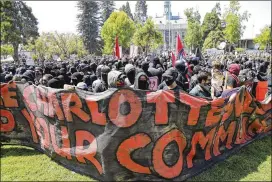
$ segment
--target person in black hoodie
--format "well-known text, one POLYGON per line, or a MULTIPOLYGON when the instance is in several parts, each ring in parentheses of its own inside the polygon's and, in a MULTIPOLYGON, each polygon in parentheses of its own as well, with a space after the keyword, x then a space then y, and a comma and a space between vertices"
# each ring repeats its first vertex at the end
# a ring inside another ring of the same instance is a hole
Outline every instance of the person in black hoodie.
POLYGON ((141 64, 141 67, 144 72, 148 77, 152 77, 152 75, 149 71, 149 62, 145 61, 144 60, 141 64))
POLYGON ((125 67, 125 73, 127 77, 125 80, 127 86, 130 86, 134 84, 136 71, 135 67, 131 64, 127 64, 125 67))
POLYGON ((136 76, 134 85, 133 86, 134 89, 147 90, 149 90, 149 85, 148 76, 143 72, 139 72, 136 76))
POLYGON ((76 72, 72 74, 71 77, 71 84, 75 86, 80 82, 82 82, 84 74, 81 72, 76 72))
POLYGON ((60 71, 60 76, 61 74, 64 78, 64 83, 66 84, 70 84, 70 79, 67 73, 66 68, 61 68, 60 71))
POLYGON ((267 81, 268 80, 267 75, 267 71, 269 63, 270 62, 264 62, 260 64, 259 70, 257 76, 257 77, 259 81, 267 81))
POLYGON ((180 60, 175 63, 175 67, 177 70, 179 74, 177 78, 177 83, 179 86, 184 88, 187 93, 189 89, 189 82, 190 82, 188 74, 187 75, 188 69, 186 65, 186 61, 182 59, 180 60))
POLYGON ((107 84, 108 73, 111 71, 109 67, 105 65, 104 64, 101 68, 101 80, 104 88, 105 87, 107 90, 108 88, 108 82, 107 84))
POLYGON ((61 82, 59 78, 53 78, 49 80, 48 83, 48 87, 49 87, 57 89, 62 89, 64 84, 61 82))
POLYGON ((165 85, 162 89, 165 90, 170 90, 179 91, 183 90, 178 84, 177 86, 176 79, 178 75, 178 73, 176 69, 172 67, 165 71, 166 72, 162 75, 165 85))
POLYGON ((200 71, 201 71, 201 67, 198 65, 196 65, 193 70, 193 76, 191 78, 189 86, 189 90, 191 91, 198 83, 198 81, 197 76, 200 71))
POLYGON ((151 65, 153 68, 157 68, 157 65, 160 65, 163 69, 163 64, 161 63, 159 58, 157 57, 156 56, 153 60, 153 64, 152 62, 151 65))
POLYGON ((34 76, 35 78, 34 74, 36 74, 31 70, 26 70, 26 71, 22 76, 22 80, 21 81, 25 83, 27 82, 31 82, 34 83, 34 76))

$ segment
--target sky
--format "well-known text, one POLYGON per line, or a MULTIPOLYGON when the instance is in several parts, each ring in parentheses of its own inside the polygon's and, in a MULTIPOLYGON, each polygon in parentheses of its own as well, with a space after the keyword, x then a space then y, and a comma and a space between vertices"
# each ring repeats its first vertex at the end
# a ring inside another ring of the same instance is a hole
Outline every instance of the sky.
MULTIPOLYGON (((26 4, 32 8, 33 13, 38 20, 39 32, 48 32, 57 31, 63 33, 77 33, 77 21, 76 16, 78 13, 76 6, 77 1, 26 1, 26 4)), ((241 13, 247 10, 251 15, 250 19, 246 23, 245 21, 246 28, 242 37, 243 38, 252 38, 259 34, 261 29, 266 25, 271 25, 271 1, 240 1, 241 8, 240 11, 241 13)), ((216 2, 220 2, 221 6, 221 11, 225 9, 224 7, 228 5, 230 1, 171 1, 171 5, 172 15, 180 15, 181 17, 185 16, 183 12, 187 8, 193 7, 199 10, 201 17, 202 22, 206 13, 211 11, 214 6, 216 2)), ((161 16, 163 15, 164 7, 164 1, 147 1, 147 12, 148 16, 156 17, 156 15, 161 16)), ((127 1, 115 1, 115 8, 118 9, 127 1)), ((129 1, 130 7, 133 14, 134 14, 136 1, 129 1)))

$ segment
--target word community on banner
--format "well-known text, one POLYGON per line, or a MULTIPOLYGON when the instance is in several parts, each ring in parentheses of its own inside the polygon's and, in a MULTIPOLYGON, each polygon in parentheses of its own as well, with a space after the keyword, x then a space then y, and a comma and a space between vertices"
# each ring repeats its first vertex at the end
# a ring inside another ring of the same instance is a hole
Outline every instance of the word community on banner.
POLYGON ((265 136, 271 133, 271 103, 263 104, 256 101, 243 86, 237 94, 225 99, 221 98, 213 101, 191 96, 183 92, 163 91, 146 91, 127 89, 111 89, 99 94, 95 94, 77 89, 73 90, 55 89, 14 82, 1 85, 0 111, 1 115, 1 141, 30 146, 46 154, 57 162, 70 169, 100 180, 172 180, 181 181, 191 177, 230 155, 252 141, 265 136))

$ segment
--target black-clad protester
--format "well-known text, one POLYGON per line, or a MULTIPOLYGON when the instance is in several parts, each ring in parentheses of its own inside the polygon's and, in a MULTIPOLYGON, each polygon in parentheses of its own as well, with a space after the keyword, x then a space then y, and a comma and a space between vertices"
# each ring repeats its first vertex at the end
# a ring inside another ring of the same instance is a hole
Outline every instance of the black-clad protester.
POLYGON ((133 87, 135 89, 145 90, 149 90, 149 80, 147 75, 143 72, 140 72, 136 75, 135 80, 133 87))
POLYGON ((134 66, 131 64, 127 64, 125 67, 125 73, 127 77, 125 80, 127 86, 130 86, 134 84, 136 74, 136 70, 134 66))
POLYGON ((178 84, 177 86, 176 80, 178 76, 178 73, 176 69, 174 68, 168 68, 170 69, 166 70, 164 74, 162 75, 165 85, 163 88, 163 90, 168 90, 181 91, 182 89, 178 84))
POLYGON ((178 71, 177 84, 184 89, 184 91, 188 92, 189 88, 189 84, 190 80, 188 74, 187 75, 188 71, 188 67, 186 65, 186 61, 183 59, 176 61, 175 66, 175 67, 177 70, 178 71))

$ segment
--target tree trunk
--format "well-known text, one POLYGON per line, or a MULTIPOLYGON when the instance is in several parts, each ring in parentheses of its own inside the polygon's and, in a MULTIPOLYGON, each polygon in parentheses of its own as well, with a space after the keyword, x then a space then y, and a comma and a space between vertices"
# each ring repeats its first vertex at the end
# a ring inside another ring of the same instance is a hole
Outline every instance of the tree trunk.
POLYGON ((12 44, 14 51, 13 57, 15 64, 19 65, 19 61, 18 48, 19 47, 18 43, 14 43, 12 44))

